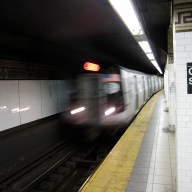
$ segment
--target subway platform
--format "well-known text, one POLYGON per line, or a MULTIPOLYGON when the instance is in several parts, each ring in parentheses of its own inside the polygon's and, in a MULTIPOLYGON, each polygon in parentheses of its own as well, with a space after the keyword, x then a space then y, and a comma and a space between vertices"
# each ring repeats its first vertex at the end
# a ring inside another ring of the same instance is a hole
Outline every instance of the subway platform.
POLYGON ((89 179, 85 186, 80 190, 84 192, 159 192, 176 192, 176 161, 175 138, 175 133, 168 130, 168 114, 165 109, 165 99, 164 92, 160 91, 151 98, 145 105, 113 149, 103 162, 101 165, 89 179))

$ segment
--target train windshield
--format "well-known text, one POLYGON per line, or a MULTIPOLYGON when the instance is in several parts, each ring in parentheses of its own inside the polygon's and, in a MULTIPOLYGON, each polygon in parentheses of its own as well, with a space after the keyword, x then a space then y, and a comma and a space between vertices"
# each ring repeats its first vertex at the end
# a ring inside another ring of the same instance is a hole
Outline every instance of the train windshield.
POLYGON ((120 112, 124 110, 123 99, 122 87, 120 78, 120 74, 104 74, 103 77, 102 81, 104 82, 103 88, 105 93, 107 97, 107 106, 110 107, 114 107, 116 108, 116 112, 120 112))

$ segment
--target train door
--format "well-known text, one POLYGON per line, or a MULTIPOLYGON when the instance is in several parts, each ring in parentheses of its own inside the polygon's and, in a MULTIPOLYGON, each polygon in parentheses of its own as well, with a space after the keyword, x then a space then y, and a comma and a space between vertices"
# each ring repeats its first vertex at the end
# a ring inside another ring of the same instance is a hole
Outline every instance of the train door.
POLYGON ((148 87, 147 77, 145 75, 144 78, 145 90, 144 89, 145 93, 145 102, 147 100, 149 96, 148 91, 149 88, 148 87))
POLYGON ((158 78, 156 77, 154 77, 155 85, 155 92, 159 91, 158 90, 159 83, 158 82, 158 78))
POLYGON ((158 77, 155 77, 156 87, 156 93, 159 89, 159 84, 158 77))
POLYGON ((161 78, 159 76, 158 78, 159 86, 159 91, 162 87, 161 78))
POLYGON ((122 82, 123 94, 124 103, 124 107, 127 108, 130 102, 130 91, 129 82, 128 78, 122 78, 122 82))
POLYGON ((155 88, 154 83, 154 79, 155 78, 151 77, 151 87, 152 95, 155 91, 154 86, 155 88))
POLYGON ((152 93, 151 86, 151 81, 150 77, 147 77, 148 91, 148 97, 150 97, 152 93))
POLYGON ((143 104, 145 101, 145 91, 146 89, 144 76, 142 76, 142 81, 143 95, 143 104))
POLYGON ((134 75, 134 81, 135 95, 135 106, 136 112, 138 110, 139 106, 139 101, 138 88, 138 82, 137 77, 138 76, 134 75))
POLYGON ((100 115, 101 108, 106 99, 106 98, 103 94, 102 89, 101 76, 98 74, 85 74, 87 75, 82 75, 78 80, 78 100, 81 105, 85 105, 83 106, 86 108, 85 112, 87 112, 85 116, 85 117, 91 125, 97 125, 99 121, 100 123, 101 113, 100 115))

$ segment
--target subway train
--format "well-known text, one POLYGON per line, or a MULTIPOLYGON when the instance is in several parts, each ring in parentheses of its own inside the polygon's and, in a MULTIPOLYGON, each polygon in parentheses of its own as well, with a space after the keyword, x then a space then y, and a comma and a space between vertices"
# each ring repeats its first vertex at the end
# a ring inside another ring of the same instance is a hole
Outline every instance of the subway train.
POLYGON ((70 102, 70 106, 66 114, 68 123, 77 127, 82 130, 86 133, 88 137, 93 137, 103 130, 110 132, 108 133, 127 127, 131 121, 146 102, 153 94, 163 88, 163 78, 159 76, 145 74, 137 71, 131 70, 121 67, 117 67, 112 69, 111 69, 104 73, 88 73, 79 75, 77 79, 73 81, 71 88, 70 102))

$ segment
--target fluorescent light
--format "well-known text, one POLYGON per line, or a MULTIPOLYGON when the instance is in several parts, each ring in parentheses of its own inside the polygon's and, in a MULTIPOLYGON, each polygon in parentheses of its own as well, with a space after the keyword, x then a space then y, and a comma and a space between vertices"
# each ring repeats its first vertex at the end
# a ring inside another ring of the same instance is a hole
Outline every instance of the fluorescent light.
POLYGON ((158 70, 161 75, 162 73, 161 69, 160 68, 159 70, 158 70))
POLYGON ((158 73, 162 74, 162 72, 160 68, 158 67, 160 66, 156 67, 156 69, 160 72, 158 73))
POLYGON ((155 67, 159 67, 156 60, 151 60, 152 63, 155 67))
POLYGON ((133 35, 142 35, 144 34, 141 26, 138 19, 133 6, 130 0, 108 0, 119 15, 122 19, 130 31, 133 35))
POLYGON ((149 59, 150 60, 154 60, 155 58, 153 54, 154 53, 148 53, 146 54, 149 59))
POLYGON ((140 41, 138 42, 140 46, 143 50, 145 53, 152 53, 152 51, 148 42, 149 41, 140 41))
POLYGON ((75 114, 81 112, 85 110, 85 107, 82 107, 75 109, 71 111, 71 114, 75 114))
POLYGON ((140 23, 139 18, 138 20, 137 14, 132 3, 133 0, 108 0, 114 9, 119 15, 132 34, 135 38, 138 43, 144 52, 152 63, 157 69, 162 75, 162 72, 158 65, 156 61, 149 43, 140 23), (135 36, 141 36, 142 34, 142 37, 143 41, 141 41, 135 36), (143 38, 144 37, 146 38, 143 38), (144 40, 145 39, 147 40, 144 40))
POLYGON ((159 72, 161 75, 162 73, 162 72, 156 60, 153 60, 151 61, 152 63, 156 68, 159 72))

